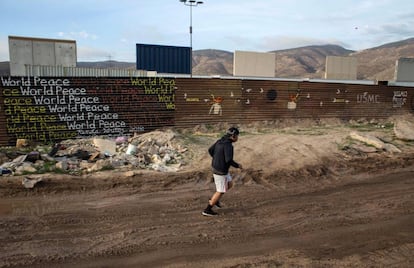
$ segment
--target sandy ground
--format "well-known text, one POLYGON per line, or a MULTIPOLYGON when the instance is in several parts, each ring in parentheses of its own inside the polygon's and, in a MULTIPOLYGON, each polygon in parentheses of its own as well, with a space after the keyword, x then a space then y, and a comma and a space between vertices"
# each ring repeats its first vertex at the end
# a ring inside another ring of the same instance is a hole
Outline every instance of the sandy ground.
POLYGON ((255 133, 256 128, 246 131, 235 145, 236 159, 245 166, 244 171, 233 170, 235 187, 222 198, 223 207, 217 217, 203 217, 201 213, 214 189, 209 168, 210 160, 205 150, 218 136, 200 136, 189 149, 189 163, 178 173, 164 173, 139 170, 132 178, 119 171, 106 171, 79 177, 51 174, 40 175, 44 181, 33 189, 23 189, 20 177, 0 177, 0 267, 7 267, 403 267, 414 267, 414 143, 394 141, 390 131, 373 129, 372 133, 386 140, 393 140, 403 153, 395 154, 385 152, 363 153, 351 149, 348 135, 351 130, 345 127, 323 128, 285 128, 279 131, 255 133))

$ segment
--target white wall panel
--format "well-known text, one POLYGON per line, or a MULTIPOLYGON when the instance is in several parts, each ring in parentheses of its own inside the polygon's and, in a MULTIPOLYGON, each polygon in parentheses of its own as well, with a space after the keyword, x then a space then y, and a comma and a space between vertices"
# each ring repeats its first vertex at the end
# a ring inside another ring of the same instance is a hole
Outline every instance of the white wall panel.
POLYGON ((50 39, 36 38, 13 36, 9 36, 10 71, 12 76, 25 76, 27 67, 32 65, 41 66, 53 66, 76 67, 77 58, 76 51, 76 41, 70 40, 50 39))
POLYGON ((397 82, 414 82, 414 58, 400 58, 397 62, 396 64, 395 79, 397 82))
POLYGON ((243 51, 235 51, 234 55, 233 74, 235 76, 261 77, 274 77, 275 75, 276 57, 274 53, 266 53, 243 51))
POLYGON ((326 58, 325 75, 325 79, 342 80, 357 80, 357 58, 353 57, 331 56, 327 56, 326 58))

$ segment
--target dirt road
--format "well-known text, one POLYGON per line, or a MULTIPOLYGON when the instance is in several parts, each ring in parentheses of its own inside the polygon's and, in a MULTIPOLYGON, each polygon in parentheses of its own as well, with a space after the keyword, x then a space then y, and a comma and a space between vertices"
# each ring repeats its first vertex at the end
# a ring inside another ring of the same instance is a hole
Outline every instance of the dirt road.
POLYGON ((220 216, 212 218, 202 216, 201 212, 213 190, 208 170, 168 174, 144 172, 129 178, 121 177, 117 174, 96 175, 85 180, 79 178, 48 176, 43 183, 31 191, 21 191, 15 179, 2 179, 0 186, 1 199, 0 204, 0 267, 274 267, 278 266, 313 267, 412 267, 414 263, 414 161, 413 155, 390 159, 366 159, 363 164, 359 161, 311 166, 289 172, 276 172, 266 176, 259 170, 248 169, 235 174, 235 188, 223 198, 223 209, 218 209, 220 216), (384 172, 375 168, 383 167, 384 172))
POLYGON ((349 128, 315 127, 308 128, 295 127, 265 134, 243 134, 235 145, 236 159, 247 168, 241 172, 236 170, 234 176, 235 187, 222 199, 223 208, 217 209, 219 217, 202 217, 201 212, 214 190, 206 149, 215 140, 215 136, 191 137, 188 152, 189 164, 178 173, 167 173, 139 170, 132 176, 120 171, 105 171, 82 176, 47 174, 37 175, 44 180, 32 189, 24 189, 21 176, 0 177, 0 267, 278 267, 414 267, 414 143, 397 140, 391 129, 375 128, 371 134, 399 146, 401 153, 391 153, 369 148, 369 153, 362 153, 354 148, 367 148, 348 139, 349 128))

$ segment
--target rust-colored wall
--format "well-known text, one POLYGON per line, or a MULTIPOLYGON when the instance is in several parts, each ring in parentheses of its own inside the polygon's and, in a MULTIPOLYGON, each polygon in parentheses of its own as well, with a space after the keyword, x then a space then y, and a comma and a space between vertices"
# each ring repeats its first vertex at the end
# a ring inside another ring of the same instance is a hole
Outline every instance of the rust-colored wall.
POLYGON ((174 125, 175 93, 175 80, 164 78, 75 78, 1 77, 0 98, 1 105, 0 122, 2 126, 0 133, 0 144, 12 144, 16 139, 21 138, 46 142, 50 141, 100 135, 116 136, 149 131, 161 127, 174 125))
POLYGON ((241 80, 223 79, 176 79, 177 86, 176 95, 176 101, 175 122, 178 127, 192 126, 197 124, 206 123, 214 123, 222 121, 232 121, 236 122, 240 120, 240 110, 243 108, 241 102, 236 101, 242 99, 241 84, 241 80))
POLYGON ((19 77, 1 77, 0 86, 0 125, 0 145, 14 144, 16 138, 25 138, 45 142, 58 140, 102 135, 117 136, 149 131, 166 126, 187 127, 203 124, 210 124, 223 122, 236 124, 254 121, 273 120, 287 118, 308 118, 337 117, 345 119, 356 118, 384 118, 392 115, 410 112, 414 112, 414 88, 394 86, 315 82, 282 81, 276 80, 253 80, 206 78, 82 78, 66 77, 59 78, 19 77))
POLYGON ((336 117, 344 119, 357 118, 385 118, 392 115, 413 112, 414 88, 395 86, 352 84, 316 82, 282 81, 272 80, 237 80, 215 79, 177 79, 176 105, 177 109, 175 115, 177 125, 187 125, 212 122, 216 123, 221 121, 238 123, 262 120, 273 120, 287 118, 311 118, 336 117), (221 114, 209 113, 213 105, 221 108, 221 114), (213 101, 216 97, 221 97, 221 102, 213 101))

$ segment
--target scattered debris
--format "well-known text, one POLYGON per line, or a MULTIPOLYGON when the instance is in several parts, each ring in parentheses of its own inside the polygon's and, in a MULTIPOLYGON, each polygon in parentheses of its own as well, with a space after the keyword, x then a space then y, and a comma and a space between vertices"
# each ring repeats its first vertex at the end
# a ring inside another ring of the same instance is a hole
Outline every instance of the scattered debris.
POLYGON ((56 169, 71 173, 87 173, 110 169, 150 169, 165 172, 177 172, 184 163, 184 157, 181 155, 186 152, 187 148, 174 141, 176 134, 171 130, 165 131, 157 131, 146 133, 129 138, 125 137, 118 137, 114 139, 96 137, 88 139, 65 140, 53 145, 51 149, 46 153, 35 150, 24 155, 20 155, 11 161, 2 163, 1 168, 17 175, 22 175, 32 173, 37 173, 47 162, 50 171, 56 169))
POLYGON ((376 148, 381 150, 384 149, 385 144, 381 140, 376 137, 367 134, 363 134, 355 132, 351 132, 350 135, 351 138, 362 142, 369 145, 373 146, 376 148))
MULTIPOLYGON (((1 162, 0 170, 2 175, 6 174, 21 175, 32 173, 40 173, 59 170, 73 174, 89 173, 102 170, 117 169, 125 170, 129 176, 134 176, 135 172, 128 172, 137 169, 149 169, 164 172, 177 172, 183 165, 187 165, 184 154, 189 150, 178 141, 176 133, 168 129, 162 131, 158 130, 129 137, 122 136, 114 138, 95 137, 87 139, 81 139, 65 140, 55 144, 48 150, 37 147, 28 153, 14 150, 12 154, 0 154, 1 162)), ((353 132, 349 135, 352 139, 360 142, 348 146, 349 150, 362 154, 387 152, 394 153, 401 153, 400 148, 393 144, 395 136, 401 140, 414 140, 414 125, 408 120, 401 120, 394 124, 394 138, 382 139, 365 133, 353 132)), ((29 141, 20 139, 15 145, 27 150, 29 141)), ((369 123, 364 121, 361 123, 369 123)))
POLYGON ((93 140, 93 144, 97 147, 99 151, 109 156, 115 155, 116 153, 116 142, 112 140, 95 138, 93 140))
POLYGON ((356 144, 352 145, 352 148, 358 151, 365 153, 374 153, 384 151, 391 153, 401 153, 402 151, 396 146, 395 145, 388 142, 383 141, 380 139, 374 136, 366 134, 363 134, 355 132, 351 132, 350 137, 355 140, 362 142, 362 144, 356 144))
POLYGON ((60 149, 62 149, 62 145, 60 143, 56 143, 56 145, 55 143, 48 155, 53 157, 58 151, 60 149))
POLYGON ((406 120, 398 120, 394 125, 394 132, 397 138, 403 140, 410 141, 414 141, 414 123, 410 121, 406 120))
POLYGON ((124 173, 124 176, 127 177, 132 177, 136 175, 134 171, 130 170, 132 171, 128 171, 124 173))
POLYGON ((27 154, 25 160, 23 161, 27 161, 30 162, 35 163, 36 161, 41 159, 40 154, 40 153, 36 151, 33 151, 27 154))
POLYGON ((2 168, 0 166, 0 176, 5 175, 12 174, 12 171, 8 169, 2 168))
POLYGON ((29 146, 29 144, 30 144, 28 140, 24 139, 17 139, 16 142, 16 148, 19 149, 29 146))
POLYGON ((22 179, 22 184, 25 188, 30 189, 34 188, 36 184, 42 181, 42 178, 32 179, 28 177, 26 177, 22 179))
POLYGON ((127 154, 132 155, 136 154, 137 147, 135 147, 137 146, 133 144, 129 144, 126 152, 127 154))

